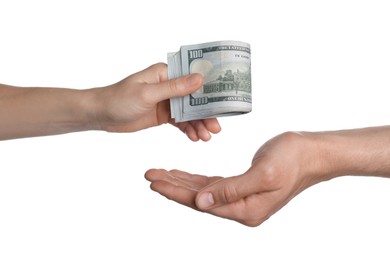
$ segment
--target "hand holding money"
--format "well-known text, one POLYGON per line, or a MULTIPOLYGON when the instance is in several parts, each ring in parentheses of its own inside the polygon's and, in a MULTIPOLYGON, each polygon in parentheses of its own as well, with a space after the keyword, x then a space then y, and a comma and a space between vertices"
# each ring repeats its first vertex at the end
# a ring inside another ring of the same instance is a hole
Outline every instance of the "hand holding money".
POLYGON ((168 53, 168 78, 170 79, 179 77, 193 73, 199 73, 203 75, 204 83, 202 87, 197 91, 189 95, 170 99, 171 115, 175 122, 179 122, 216 117, 242 114, 250 112, 252 108, 251 85, 251 58, 250 45, 246 43, 237 41, 219 41, 192 45, 182 46, 179 52, 173 53, 168 53))

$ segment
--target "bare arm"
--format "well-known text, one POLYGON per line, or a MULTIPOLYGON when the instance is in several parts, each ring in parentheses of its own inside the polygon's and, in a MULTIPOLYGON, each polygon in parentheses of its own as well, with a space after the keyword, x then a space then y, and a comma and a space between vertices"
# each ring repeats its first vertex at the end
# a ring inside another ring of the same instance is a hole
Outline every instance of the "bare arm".
POLYGON ((313 133, 303 133, 311 142, 316 148, 312 148, 318 151, 318 157, 317 161, 322 162, 322 178, 327 179, 347 175, 375 176, 382 177, 390 177, 390 126, 382 126, 378 127, 373 127, 358 129, 345 130, 313 133))
POLYGON ((94 119, 93 94, 93 90, 83 90, 56 88, 25 88, 0 85, 0 139, 9 139, 33 136, 37 136, 59 134, 78 131, 99 129, 94 119))

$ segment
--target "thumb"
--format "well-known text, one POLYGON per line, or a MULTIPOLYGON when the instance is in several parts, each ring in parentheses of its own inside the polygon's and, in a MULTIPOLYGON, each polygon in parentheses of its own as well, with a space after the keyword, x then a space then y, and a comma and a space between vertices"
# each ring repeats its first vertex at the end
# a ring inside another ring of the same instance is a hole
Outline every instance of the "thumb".
POLYGON ((155 96, 158 102, 175 97, 184 96, 190 94, 194 92, 201 87, 203 83, 203 79, 201 74, 195 73, 186 76, 165 81, 158 84, 155 89, 155 96))
POLYGON ((197 207, 201 210, 206 210, 235 202, 252 194, 260 192, 261 187, 260 187, 258 178, 255 174, 247 172, 247 173, 237 176, 226 178, 216 182, 206 187, 198 193, 195 200, 197 207))

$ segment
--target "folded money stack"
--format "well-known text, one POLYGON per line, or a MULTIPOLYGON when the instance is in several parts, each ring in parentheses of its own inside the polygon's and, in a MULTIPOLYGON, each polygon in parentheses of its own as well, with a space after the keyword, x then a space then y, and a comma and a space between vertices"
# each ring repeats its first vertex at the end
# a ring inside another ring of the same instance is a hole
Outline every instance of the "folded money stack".
POLYGON ((238 41, 217 41, 213 42, 191 45, 181 46, 180 51, 172 53, 168 53, 168 79, 176 78, 193 73, 199 73, 203 75, 203 86, 196 92, 184 97, 172 98, 170 101, 171 115, 175 122, 179 122, 216 117, 242 114, 250 112, 252 108, 251 87, 251 57, 250 44, 238 41))

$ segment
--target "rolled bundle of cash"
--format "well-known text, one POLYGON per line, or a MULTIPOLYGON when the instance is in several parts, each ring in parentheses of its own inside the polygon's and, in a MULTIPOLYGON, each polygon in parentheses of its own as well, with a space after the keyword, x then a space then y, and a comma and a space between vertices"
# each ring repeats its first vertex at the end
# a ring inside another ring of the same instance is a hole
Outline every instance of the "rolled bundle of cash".
POLYGON ((237 41, 218 41, 191 45, 181 46, 180 51, 176 52, 168 53, 168 78, 171 79, 194 73, 199 73, 203 75, 203 86, 197 91, 189 95, 170 99, 171 117, 175 119, 175 122, 180 122, 224 116, 238 115, 250 112, 252 109, 251 84, 251 55, 250 46, 248 43, 237 41))

